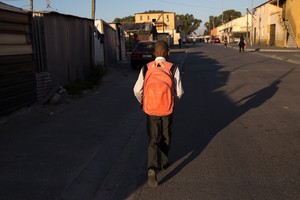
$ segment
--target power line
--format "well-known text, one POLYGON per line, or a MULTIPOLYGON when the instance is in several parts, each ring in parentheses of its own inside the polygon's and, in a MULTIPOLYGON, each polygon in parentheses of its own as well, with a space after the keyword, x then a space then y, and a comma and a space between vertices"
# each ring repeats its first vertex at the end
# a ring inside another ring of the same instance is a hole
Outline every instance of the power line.
POLYGON ((46 8, 48 11, 53 10, 57 11, 58 9, 55 7, 51 6, 51 4, 50 0, 46 0, 46 8))

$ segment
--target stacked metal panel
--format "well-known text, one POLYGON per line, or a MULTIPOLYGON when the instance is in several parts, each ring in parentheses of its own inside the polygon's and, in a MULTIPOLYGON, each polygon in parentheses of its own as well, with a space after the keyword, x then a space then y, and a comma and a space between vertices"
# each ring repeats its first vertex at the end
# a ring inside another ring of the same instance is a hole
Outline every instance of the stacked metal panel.
POLYGON ((32 43, 31 14, 20 9, 0 3, 0 116, 8 114, 16 110, 33 103, 36 101, 36 87, 35 74, 34 59, 32 47, 32 43))

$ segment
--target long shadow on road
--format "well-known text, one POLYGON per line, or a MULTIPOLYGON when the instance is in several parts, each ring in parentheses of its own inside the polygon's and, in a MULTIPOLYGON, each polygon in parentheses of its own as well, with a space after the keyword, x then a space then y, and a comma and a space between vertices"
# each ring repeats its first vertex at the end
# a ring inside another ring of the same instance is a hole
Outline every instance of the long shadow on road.
POLYGON ((221 70, 222 66, 217 62, 207 57, 202 52, 195 52, 190 54, 187 60, 183 78, 185 92, 184 97, 176 109, 175 118, 173 142, 171 148, 171 161, 178 165, 163 177, 159 184, 163 184, 167 182, 201 154, 215 136, 222 130, 249 110, 260 106, 274 95, 278 90, 281 79, 288 75, 291 71, 288 72, 264 88, 247 96, 236 102, 232 102, 222 90, 216 90, 227 84, 230 73, 229 71, 221 70))
MULTIPOLYGON (((159 186, 155 191, 148 187, 144 187, 140 189, 146 182, 146 174, 141 178, 136 186, 136 191, 129 192, 129 196, 121 196, 130 199, 134 196, 138 196, 138 199, 154 199, 159 197, 161 199, 183 199, 177 196, 178 192, 173 192, 174 188, 180 189, 180 186, 170 186, 170 191, 168 191, 168 184, 175 184, 171 180, 177 176, 184 169, 200 156, 206 148, 219 133, 233 122, 252 109, 260 106, 273 97, 279 89, 279 86, 283 78, 293 71, 291 70, 279 77, 268 85, 251 94, 247 95, 239 100, 235 102, 221 89, 228 84, 231 71, 225 69, 220 63, 204 54, 199 47, 198 51, 193 49, 189 54, 184 64, 182 73, 183 85, 185 92, 182 100, 176 105, 173 129, 173 135, 170 154, 171 167, 159 175, 159 186), (165 185, 166 183, 166 187, 159 187, 165 185)), ((248 64, 255 65, 256 60, 251 61, 247 60, 248 64)), ((238 66, 235 71, 247 66, 238 66)))

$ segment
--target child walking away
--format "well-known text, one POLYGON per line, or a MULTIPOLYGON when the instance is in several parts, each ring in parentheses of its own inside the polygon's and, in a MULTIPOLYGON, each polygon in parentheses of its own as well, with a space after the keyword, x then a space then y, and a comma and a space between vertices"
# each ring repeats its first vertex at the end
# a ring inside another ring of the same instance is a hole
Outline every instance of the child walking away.
POLYGON ((184 92, 182 87, 179 68, 167 61, 169 53, 168 44, 164 41, 157 41, 155 45, 154 52, 156 59, 142 68, 134 87, 134 94, 141 105, 147 117, 147 130, 149 138, 148 147, 148 157, 147 161, 148 179, 148 185, 151 187, 157 187, 158 184, 156 175, 159 170, 166 169, 169 165, 168 155, 169 151, 172 132, 171 128, 173 120, 173 111, 175 100, 180 99, 184 92))

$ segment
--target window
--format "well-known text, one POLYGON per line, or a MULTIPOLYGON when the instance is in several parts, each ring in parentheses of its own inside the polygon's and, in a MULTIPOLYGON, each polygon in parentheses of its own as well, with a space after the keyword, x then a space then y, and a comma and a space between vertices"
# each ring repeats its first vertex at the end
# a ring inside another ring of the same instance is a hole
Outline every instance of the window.
POLYGON ((166 18, 167 22, 169 22, 169 15, 167 15, 166 18))
POLYGON ((150 20, 150 18, 148 14, 147 19, 149 22, 150 20))
POLYGON ((140 16, 140 21, 144 20, 143 19, 143 16, 141 14, 140 16))

